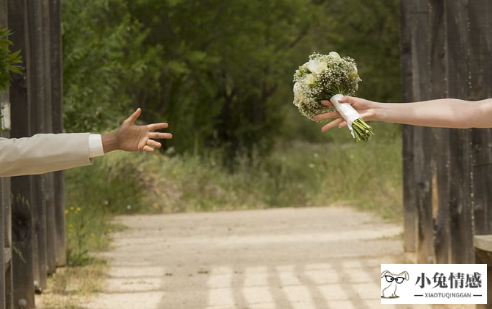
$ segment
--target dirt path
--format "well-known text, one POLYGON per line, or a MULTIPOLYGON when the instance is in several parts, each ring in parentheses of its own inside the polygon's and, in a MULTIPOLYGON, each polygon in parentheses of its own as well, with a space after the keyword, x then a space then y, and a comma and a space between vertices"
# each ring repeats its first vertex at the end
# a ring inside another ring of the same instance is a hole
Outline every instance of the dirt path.
MULTIPOLYGON (((86 306, 93 309, 307 309, 396 308, 396 306, 380 305, 380 263, 404 263, 400 236, 402 227, 385 223, 375 216, 343 207, 327 207, 210 213, 121 217, 116 220, 130 228, 115 235, 114 250, 104 254, 112 266, 106 290, 86 306)), ((403 305, 398 308, 413 308, 403 305)), ((430 306, 417 306, 422 309, 430 306)))

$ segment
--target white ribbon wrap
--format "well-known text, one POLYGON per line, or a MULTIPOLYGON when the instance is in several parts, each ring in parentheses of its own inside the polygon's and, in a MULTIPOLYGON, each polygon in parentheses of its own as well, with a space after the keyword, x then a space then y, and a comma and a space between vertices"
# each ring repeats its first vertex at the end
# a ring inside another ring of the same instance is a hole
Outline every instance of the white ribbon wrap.
POLYGON ((351 134, 355 139, 355 135, 353 130, 352 123, 357 119, 361 118, 359 113, 348 103, 339 103, 339 100, 343 98, 344 96, 340 94, 337 94, 330 98, 330 102, 334 105, 337 110, 341 115, 347 122, 347 124, 351 132, 351 134))

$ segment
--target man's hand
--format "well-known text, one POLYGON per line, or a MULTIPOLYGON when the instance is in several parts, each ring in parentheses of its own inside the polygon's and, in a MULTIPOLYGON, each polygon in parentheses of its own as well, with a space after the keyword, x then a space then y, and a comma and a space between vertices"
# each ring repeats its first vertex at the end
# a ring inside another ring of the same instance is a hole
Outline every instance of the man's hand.
POLYGON ((168 133, 152 132, 159 129, 164 129, 168 127, 168 123, 159 123, 140 126, 135 125, 135 122, 141 114, 141 110, 139 107, 129 118, 125 120, 117 132, 102 135, 103 149, 105 153, 115 150, 122 150, 131 152, 142 151, 153 152, 155 148, 160 148, 162 144, 153 139, 172 139, 172 134, 168 133))
MULTIPOLYGON (((345 96, 338 102, 343 103, 347 103, 351 104, 354 109, 360 114, 361 118, 367 121, 372 120, 377 120, 376 113, 375 103, 364 99, 355 97, 345 96)), ((322 132, 324 132, 331 128, 337 126, 340 128, 347 126, 347 122, 342 118, 338 112, 331 112, 327 113, 321 114, 315 116, 313 120, 318 121, 325 119, 339 118, 335 120, 322 127, 322 132)), ((333 107, 333 104, 329 101, 322 101, 322 104, 328 106, 333 107)))

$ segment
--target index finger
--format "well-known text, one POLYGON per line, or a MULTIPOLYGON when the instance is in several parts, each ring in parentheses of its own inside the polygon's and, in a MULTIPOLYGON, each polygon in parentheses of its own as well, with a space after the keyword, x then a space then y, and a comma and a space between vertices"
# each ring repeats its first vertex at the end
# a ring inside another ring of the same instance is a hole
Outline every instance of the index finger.
POLYGON ((150 130, 148 131, 153 131, 159 129, 163 129, 168 128, 168 124, 166 123, 158 123, 154 124, 151 124, 147 125, 147 128, 150 130))
POLYGON ((313 117, 314 121, 317 121, 327 119, 336 118, 340 118, 341 116, 339 112, 327 112, 329 113, 319 114, 313 117))
POLYGON ((321 103, 326 106, 333 107, 335 106, 328 100, 322 100, 321 103))

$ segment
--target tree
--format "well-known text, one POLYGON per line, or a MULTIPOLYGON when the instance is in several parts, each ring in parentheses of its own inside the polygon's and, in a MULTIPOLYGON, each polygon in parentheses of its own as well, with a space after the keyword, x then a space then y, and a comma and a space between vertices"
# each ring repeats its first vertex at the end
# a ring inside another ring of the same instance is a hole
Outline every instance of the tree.
POLYGON ((160 116, 164 113, 170 119, 174 119, 173 130, 179 138, 173 141, 179 150, 199 150, 205 147, 218 147, 224 150, 227 158, 232 158, 239 152, 251 153, 254 148, 264 153, 271 147, 276 132, 282 121, 282 108, 287 102, 279 100, 274 96, 281 84, 291 84, 294 67, 292 59, 297 45, 308 32, 314 11, 308 0, 260 1, 240 0, 229 2, 220 0, 196 1, 176 1, 146 0, 132 4, 131 14, 150 32, 144 42, 145 48, 154 54, 148 73, 143 78, 138 89, 137 102, 160 116))
POLYGON ((7 29, 3 29, 0 24, 0 91, 6 91, 12 79, 10 72, 22 74, 21 68, 19 65, 22 61, 20 55, 20 50, 12 53, 9 46, 11 46, 12 42, 6 38, 11 34, 7 29))
POLYGON ((323 6, 323 15, 331 21, 317 29, 318 37, 323 39, 317 42, 321 45, 328 45, 356 59, 363 82, 361 83, 358 95, 385 102, 400 102, 400 48, 399 44, 400 32, 400 1, 396 0, 367 1, 355 0, 329 0, 323 6))
MULTIPOLYGON (((165 142, 165 148, 174 146, 177 151, 199 153, 212 149, 221 151, 230 163, 238 153, 250 155, 254 152, 266 154, 275 142, 281 138, 287 128, 285 111, 296 109, 292 104, 292 77, 295 70, 313 52, 327 53, 333 50, 352 57, 358 62, 362 79, 359 95, 382 101, 397 101, 399 97, 399 9, 397 0, 386 0, 369 4, 361 0, 237 0, 233 1, 213 0, 141 0, 137 1, 117 0, 64 0, 64 5, 65 115, 67 125, 73 129, 90 131, 94 123, 98 127, 109 126, 102 119, 110 119, 131 107, 142 107, 144 120, 151 122, 167 120, 176 138, 165 142)), ((317 127, 300 116, 288 119, 304 127, 317 127)), ((296 139, 296 133, 287 135, 296 139)))
POLYGON ((62 25, 64 68, 64 117, 65 129, 69 131, 97 131, 118 125, 119 121, 127 114, 131 104, 131 99, 123 89, 133 81, 138 80, 145 70, 145 65, 141 59, 128 58, 129 51, 139 46, 143 36, 141 28, 131 17, 125 0, 71 0, 62 2, 63 21, 62 25))

